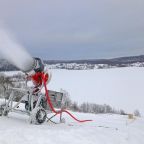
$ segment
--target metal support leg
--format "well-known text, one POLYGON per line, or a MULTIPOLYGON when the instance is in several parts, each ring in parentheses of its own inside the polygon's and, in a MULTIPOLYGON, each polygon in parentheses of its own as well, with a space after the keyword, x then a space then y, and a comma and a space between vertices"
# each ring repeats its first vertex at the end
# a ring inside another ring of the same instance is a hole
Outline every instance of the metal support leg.
POLYGON ((6 107, 4 109, 4 115, 7 115, 9 110, 13 109, 12 108, 12 102, 14 94, 13 90, 12 93, 10 95, 8 102, 6 103, 6 107), (11 105, 9 104, 11 103, 11 105), (10 105, 10 108, 9 106, 10 105))
POLYGON ((60 113, 60 124, 62 121, 62 113, 60 113))

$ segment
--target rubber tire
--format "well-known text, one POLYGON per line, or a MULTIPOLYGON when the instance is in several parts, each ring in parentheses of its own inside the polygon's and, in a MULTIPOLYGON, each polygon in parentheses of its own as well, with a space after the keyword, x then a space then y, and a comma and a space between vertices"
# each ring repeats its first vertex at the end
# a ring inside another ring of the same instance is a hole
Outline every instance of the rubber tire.
POLYGON ((37 112, 36 111, 35 119, 37 124, 41 124, 44 123, 47 117, 47 113, 46 112, 43 108, 39 108, 37 112), (42 118, 41 116, 42 113, 42 118))
MULTIPOLYGON (((30 110, 29 109, 29 103, 27 102, 25 102, 25 110, 27 110, 27 111, 31 111, 31 107, 30 106, 30 110)), ((36 104, 36 100, 34 103, 33 101, 33 108, 35 108, 36 104)))
POLYGON ((5 116, 8 116, 9 111, 7 110, 3 112, 4 117, 5 116))
POLYGON ((4 115, 3 114, 3 110, 4 110, 1 106, 0 109, 0 116, 4 115))

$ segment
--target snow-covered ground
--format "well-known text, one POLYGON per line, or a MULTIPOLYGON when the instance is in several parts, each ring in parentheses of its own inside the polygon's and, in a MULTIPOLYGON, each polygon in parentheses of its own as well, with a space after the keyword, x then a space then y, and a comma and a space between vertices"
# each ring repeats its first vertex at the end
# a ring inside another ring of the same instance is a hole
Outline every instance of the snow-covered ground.
MULTIPOLYGON (((144 144, 144 118, 135 118, 131 120, 126 116, 107 114, 100 114, 96 115, 94 114, 72 113, 79 119, 92 119, 92 122, 82 123, 78 123, 74 121, 68 116, 64 113, 64 118, 66 119, 66 123, 60 124, 55 125, 55 124, 45 122, 45 123, 41 125, 37 125, 29 124, 29 117, 27 116, 13 113, 9 113, 8 117, 0 117, 0 144, 78 144, 82 143, 83 144, 144 144)), ((58 70, 52 70, 53 76, 48 88, 59 91, 61 88, 68 91, 72 100, 78 101, 79 103, 87 101, 99 104, 109 104, 117 108, 121 108, 130 112, 135 109, 139 109, 144 115, 143 94, 144 78, 143 76, 144 68, 117 68, 113 69, 91 70, 78 71, 58 70)), ((18 72, 10 72, 5 74, 11 75, 18 72)), ((53 120, 58 121, 58 117, 53 120)))
MULTIPOLYGON (((69 116, 65 115, 64 116, 66 120, 66 123, 60 124, 54 124, 45 122, 45 123, 41 125, 37 125, 29 124, 29 119, 27 116, 13 113, 10 113, 8 117, 0 117, 0 144, 143 144, 144 142, 144 119, 142 118, 137 118, 133 120, 129 120, 126 116, 106 114, 102 114, 96 115, 92 114, 72 113, 75 115, 79 118, 82 119, 93 119, 93 122, 81 123, 73 122, 69 116)), ((54 120, 57 121, 57 118, 54 120)))
POLYGON ((108 104, 116 108, 117 109, 121 108, 130 113, 132 113, 135 109, 139 109, 142 114, 144 115, 144 103, 143 105, 144 97, 144 68, 139 68, 133 67, 135 68, 121 68, 107 69, 85 70, 79 71, 57 70, 53 70, 52 72, 53 76, 48 88, 53 89, 60 90, 61 88, 67 90, 69 93, 72 100, 77 101, 80 103, 83 102, 90 102, 100 104, 108 104))

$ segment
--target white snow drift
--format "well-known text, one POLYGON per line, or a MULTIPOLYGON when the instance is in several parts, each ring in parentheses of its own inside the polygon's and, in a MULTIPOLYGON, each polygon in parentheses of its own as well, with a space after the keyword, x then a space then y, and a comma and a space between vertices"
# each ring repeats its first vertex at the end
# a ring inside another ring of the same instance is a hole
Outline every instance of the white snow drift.
MULTIPOLYGON (((35 125, 29 124, 28 118, 24 115, 14 114, 16 113, 10 113, 8 117, 0 117, 0 143, 3 144, 59 144, 113 144, 143 144, 144 142, 144 127, 143 122, 144 124, 144 119, 140 118, 137 118, 133 120, 128 120, 126 116, 115 115, 105 114, 100 115, 88 114, 74 113, 74 116, 75 115, 81 119, 93 119, 93 122, 83 123, 78 123, 74 122, 66 115, 64 115, 66 122, 65 124, 60 124, 56 125, 51 123, 45 123, 42 125, 35 125)), ((57 118, 54 120, 57 121, 57 118)))

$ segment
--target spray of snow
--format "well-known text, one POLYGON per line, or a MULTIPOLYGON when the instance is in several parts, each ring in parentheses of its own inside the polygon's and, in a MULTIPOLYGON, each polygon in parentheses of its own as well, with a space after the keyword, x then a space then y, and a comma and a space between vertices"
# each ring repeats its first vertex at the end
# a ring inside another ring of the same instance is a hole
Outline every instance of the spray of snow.
POLYGON ((29 70, 33 63, 33 59, 27 51, 19 44, 18 43, 11 34, 11 33, 6 30, 7 29, 1 28, 0 29, 0 56, 4 59, 5 59, 10 63, 14 65, 23 71, 25 71, 29 70))

